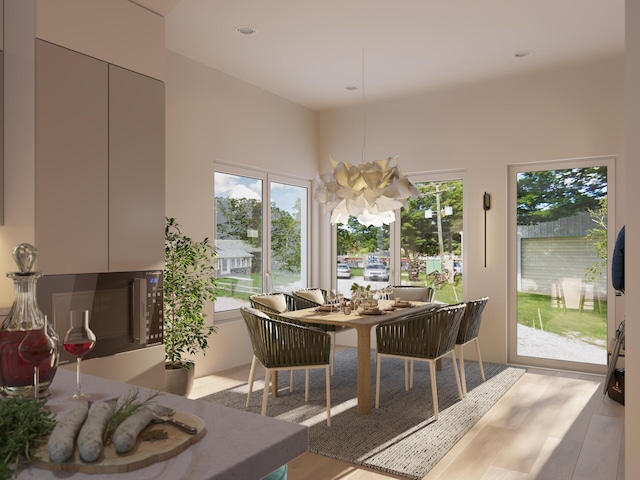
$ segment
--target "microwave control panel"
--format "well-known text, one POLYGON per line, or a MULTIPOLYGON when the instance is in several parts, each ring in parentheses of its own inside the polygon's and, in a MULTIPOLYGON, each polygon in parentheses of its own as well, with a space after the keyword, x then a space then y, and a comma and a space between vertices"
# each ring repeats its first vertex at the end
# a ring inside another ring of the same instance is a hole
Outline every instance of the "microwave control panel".
POLYGON ((137 343, 151 345, 161 344, 163 340, 163 282, 162 272, 146 272, 144 278, 138 278, 134 279, 133 290, 132 340, 137 343))

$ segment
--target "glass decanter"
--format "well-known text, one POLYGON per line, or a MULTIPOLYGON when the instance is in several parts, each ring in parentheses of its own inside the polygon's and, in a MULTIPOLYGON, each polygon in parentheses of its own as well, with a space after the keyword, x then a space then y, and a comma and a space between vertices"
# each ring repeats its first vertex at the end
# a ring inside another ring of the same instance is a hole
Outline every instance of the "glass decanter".
POLYGON ((49 387, 57 369, 59 357, 59 342, 57 334, 49 322, 45 322, 44 317, 37 304, 36 295, 36 283, 43 273, 32 271, 37 255, 37 248, 24 242, 13 249, 13 257, 20 271, 7 273, 7 277, 11 278, 14 283, 14 302, 6 318, 0 327, 0 387, 5 395, 12 397, 34 397, 33 377, 34 371, 33 365, 20 357, 19 346, 24 338, 35 330, 47 329, 47 333, 55 345, 54 353, 45 361, 39 365, 39 397, 44 398, 50 394, 49 387))

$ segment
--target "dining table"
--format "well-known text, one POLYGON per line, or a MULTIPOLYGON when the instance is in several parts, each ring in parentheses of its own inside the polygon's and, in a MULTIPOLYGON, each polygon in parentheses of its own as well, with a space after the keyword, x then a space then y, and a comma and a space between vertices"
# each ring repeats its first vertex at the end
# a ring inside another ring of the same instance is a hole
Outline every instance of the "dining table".
POLYGON ((439 302, 424 302, 416 301, 397 303, 393 300, 379 300, 377 310, 367 311, 361 309, 355 310, 348 314, 338 308, 332 309, 328 306, 322 306, 284 312, 279 315, 301 323, 331 325, 355 329, 357 337, 357 414, 366 416, 371 410, 371 329, 376 325, 398 319, 408 315, 433 309, 443 305, 439 302))

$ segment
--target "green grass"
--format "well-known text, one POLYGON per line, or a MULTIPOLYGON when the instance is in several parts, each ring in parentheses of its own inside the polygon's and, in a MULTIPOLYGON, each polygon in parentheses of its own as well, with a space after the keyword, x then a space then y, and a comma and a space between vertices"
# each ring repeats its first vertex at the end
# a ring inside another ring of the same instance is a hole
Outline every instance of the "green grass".
POLYGON ((601 302, 601 312, 594 310, 583 310, 582 314, 578 310, 557 308, 553 304, 550 296, 538 294, 519 293, 517 311, 518 323, 526 326, 533 327, 535 322, 536 328, 540 328, 540 318, 544 331, 555 333, 564 336, 577 337, 586 342, 601 345, 606 340, 607 314, 607 305, 606 301, 601 302))

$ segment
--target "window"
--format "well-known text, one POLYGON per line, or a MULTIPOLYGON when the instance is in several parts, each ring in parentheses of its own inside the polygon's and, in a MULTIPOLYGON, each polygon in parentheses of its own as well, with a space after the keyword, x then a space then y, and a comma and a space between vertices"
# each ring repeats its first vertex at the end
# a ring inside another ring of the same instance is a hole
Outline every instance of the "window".
POLYGON ((388 226, 378 227, 361 226, 352 216, 347 225, 337 225, 336 285, 340 293, 350 296, 352 284, 380 289, 390 284, 432 286, 436 288, 436 299, 448 303, 456 303, 462 300, 463 250, 463 180, 444 180, 416 182, 421 194, 420 198, 409 200, 407 209, 402 208, 397 220, 388 226))
POLYGON ((289 290, 307 285, 308 271, 307 263, 308 253, 308 196, 309 186, 307 182, 255 171, 228 167, 218 167, 214 174, 216 229, 216 272, 218 283, 215 312, 231 311, 249 305, 249 298, 252 294, 275 290, 289 290))

